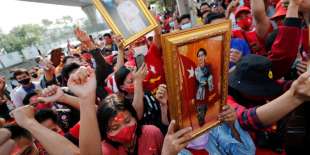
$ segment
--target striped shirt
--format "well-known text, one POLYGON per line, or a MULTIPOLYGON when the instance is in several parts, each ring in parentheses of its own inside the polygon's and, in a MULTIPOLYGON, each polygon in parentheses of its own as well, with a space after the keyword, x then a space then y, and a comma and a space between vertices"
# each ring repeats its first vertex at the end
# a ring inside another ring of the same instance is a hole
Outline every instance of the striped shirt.
POLYGON ((227 104, 231 106, 236 110, 237 116, 238 121, 241 127, 246 130, 263 130, 267 128, 267 127, 263 125, 261 121, 259 119, 256 112, 257 107, 250 108, 246 108, 243 106, 237 103, 232 96, 228 96, 227 100, 227 104))

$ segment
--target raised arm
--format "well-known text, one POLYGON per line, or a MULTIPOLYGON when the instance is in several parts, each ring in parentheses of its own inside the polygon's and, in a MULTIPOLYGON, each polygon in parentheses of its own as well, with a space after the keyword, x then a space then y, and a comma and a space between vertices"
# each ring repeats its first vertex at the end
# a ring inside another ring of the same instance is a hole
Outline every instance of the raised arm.
POLYGON ((124 52, 124 48, 121 41, 124 39, 120 36, 113 36, 113 39, 117 45, 119 50, 118 52, 117 59, 117 63, 115 64, 114 71, 118 71, 125 63, 125 59, 124 61, 125 56, 124 52))
POLYGON ((161 122, 165 125, 169 125, 168 114, 168 99, 167 86, 164 84, 162 84, 158 87, 155 98, 159 101, 161 109, 161 122))
POLYGON ((42 91, 42 97, 39 97, 38 100, 41 101, 46 102, 44 103, 60 102, 70 106, 78 110, 80 110, 80 103, 79 105, 80 100, 77 97, 66 94, 63 91, 60 86, 55 85, 53 85, 46 88, 42 91))
POLYGON ((10 153, 13 149, 15 144, 14 140, 10 139, 11 135, 11 132, 8 130, 4 128, 0 128, 0 151, 2 155, 8 155, 12 154, 10 153))
POLYGON ((264 105, 257 108, 256 111, 257 116, 262 124, 266 126, 270 125, 270 124, 274 123, 282 118, 286 115, 294 110, 298 107, 304 102, 306 101, 310 101, 310 74, 308 73, 304 73, 295 81, 293 83, 291 87, 286 93, 274 100, 264 105))
POLYGON ((266 13, 265 8, 265 4, 263 0, 251 0, 251 6, 252 14, 253 14, 256 25, 256 31, 257 35, 261 38, 263 38, 267 35, 268 31, 272 25, 266 13))
POLYGON ((232 1, 231 1, 227 7, 226 12, 225 10, 225 15, 228 20, 230 15, 232 13, 233 13, 236 8, 239 4, 239 0, 234 0, 232 1))
POLYGON ((80 142, 79 140, 81 154, 85 155, 89 154, 90 155, 102 155, 101 144, 101 139, 96 113, 97 108, 95 102, 96 104, 96 83, 97 85, 95 73, 93 69, 84 67, 80 67, 77 71, 70 76, 68 83, 70 90, 79 97, 81 109, 80 110, 80 142))
POLYGON ((158 49, 161 49, 161 30, 162 32, 161 26, 159 26, 154 30, 155 34, 154 37, 154 41, 157 46, 158 49))
POLYGON ((67 155, 79 155, 80 153, 79 149, 73 144, 65 138, 57 133, 43 126, 35 120, 34 116, 35 112, 34 108, 30 106, 23 106, 13 111, 13 115, 17 123, 17 124, 26 129, 42 144, 44 148, 49 154, 54 155, 66 154, 67 155))
POLYGON ((104 91, 105 80, 112 71, 112 67, 108 65, 100 52, 100 48, 99 50, 94 43, 91 40, 87 33, 78 28, 74 31, 77 38, 81 43, 81 46, 85 48, 85 50, 89 51, 95 61, 96 65, 96 69, 95 74, 96 72, 97 86, 97 96, 101 98, 105 97, 105 89, 104 91))
POLYGON ((134 95, 133 102, 132 104, 136 111, 138 116, 138 118, 140 121, 143 117, 144 111, 144 103, 143 99, 144 99, 143 81, 145 78, 147 74, 147 67, 144 63, 138 70, 133 73, 134 81, 134 95))
POLYGON ((279 27, 278 33, 275 40, 269 53, 268 57, 272 63, 272 70, 274 74, 274 79, 278 79, 282 77, 287 73, 290 71, 291 67, 295 60, 299 49, 300 39, 302 36, 301 31, 302 21, 298 17, 299 6, 302 0, 290 0, 290 4, 289 4, 287 13, 286 14, 286 18, 284 22, 284 26, 279 27))

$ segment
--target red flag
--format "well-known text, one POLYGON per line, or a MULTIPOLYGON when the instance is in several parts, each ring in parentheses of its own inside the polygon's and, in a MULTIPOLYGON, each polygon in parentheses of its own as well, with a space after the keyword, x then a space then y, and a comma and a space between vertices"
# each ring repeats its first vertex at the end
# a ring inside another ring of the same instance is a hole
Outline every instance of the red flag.
POLYGON ((197 84, 195 76, 195 71, 196 65, 193 61, 186 57, 182 55, 179 55, 180 61, 180 75, 184 77, 180 79, 181 83, 180 85, 181 87, 182 102, 182 109, 183 125, 186 126, 193 126, 197 124, 198 124, 196 117, 195 100, 196 93, 197 89, 197 84), (195 122, 192 121, 196 120, 195 121, 195 122))
POLYGON ((145 80, 145 81, 144 85, 146 90, 152 91, 156 90, 159 85, 165 83, 164 70, 163 65, 162 54, 160 50, 155 43, 152 43, 145 57, 145 62, 148 68, 148 74, 145 80))

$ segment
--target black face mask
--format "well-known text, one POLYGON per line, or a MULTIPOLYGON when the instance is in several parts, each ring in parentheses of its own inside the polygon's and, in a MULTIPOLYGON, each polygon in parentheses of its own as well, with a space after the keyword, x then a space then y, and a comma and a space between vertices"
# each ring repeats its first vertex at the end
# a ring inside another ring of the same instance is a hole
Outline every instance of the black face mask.
POLYGON ((29 78, 28 78, 18 81, 20 84, 25 85, 29 84, 31 79, 29 78))
POLYGON ((38 76, 38 74, 34 73, 32 75, 33 78, 37 78, 38 76))

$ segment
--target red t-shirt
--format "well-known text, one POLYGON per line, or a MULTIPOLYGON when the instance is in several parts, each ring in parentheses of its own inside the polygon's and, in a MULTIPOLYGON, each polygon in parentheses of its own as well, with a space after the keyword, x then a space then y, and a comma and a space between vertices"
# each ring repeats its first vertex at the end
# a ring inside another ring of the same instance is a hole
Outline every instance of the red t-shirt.
POLYGON ((268 52, 265 48, 265 43, 268 36, 268 34, 270 34, 274 30, 271 24, 271 22, 268 31, 264 37, 259 37, 257 33, 255 28, 250 31, 246 31, 248 32, 238 29, 240 30, 233 30, 232 33, 232 37, 237 38, 244 39, 248 44, 251 50, 251 53, 254 54, 266 56, 268 52))
MULTIPOLYGON (((156 127, 152 125, 144 125, 142 128, 142 133, 138 140, 138 155, 160 155, 164 138, 160 130, 156 127)), ((107 155, 127 155, 126 149, 125 148, 121 146, 117 148, 115 148, 111 145, 107 143, 103 142, 102 143, 102 154, 107 155)))
POLYGON ((252 55, 253 54, 264 55, 264 53, 266 53, 263 45, 261 45, 261 43, 258 38, 256 33, 255 30, 250 31, 248 32, 241 30, 233 30, 233 35, 231 35, 235 38, 238 38, 243 39, 247 42, 251 50, 252 55))

